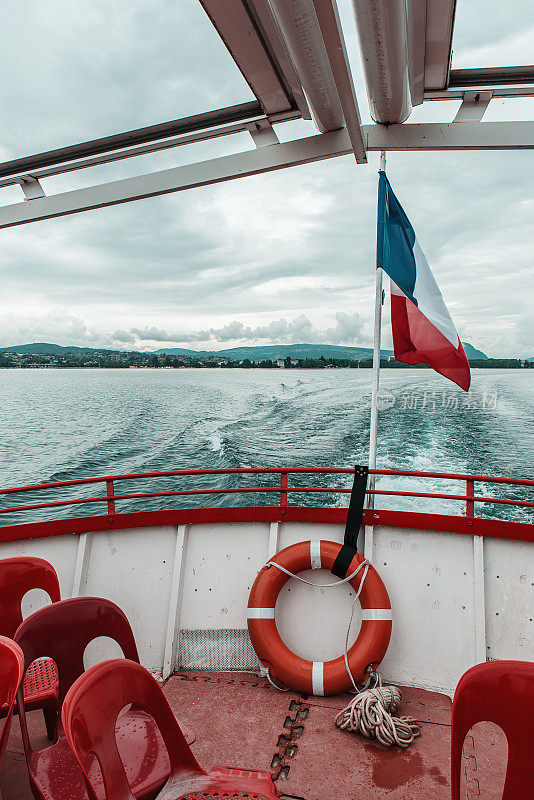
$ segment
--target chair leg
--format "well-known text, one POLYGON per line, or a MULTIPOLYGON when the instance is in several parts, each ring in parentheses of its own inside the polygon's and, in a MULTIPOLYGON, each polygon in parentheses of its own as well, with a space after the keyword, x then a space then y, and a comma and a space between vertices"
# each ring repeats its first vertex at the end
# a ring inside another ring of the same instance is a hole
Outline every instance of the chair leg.
POLYGON ((58 717, 57 706, 48 706, 43 708, 43 712, 44 720, 48 737, 50 741, 54 742, 57 737, 57 725, 58 717))

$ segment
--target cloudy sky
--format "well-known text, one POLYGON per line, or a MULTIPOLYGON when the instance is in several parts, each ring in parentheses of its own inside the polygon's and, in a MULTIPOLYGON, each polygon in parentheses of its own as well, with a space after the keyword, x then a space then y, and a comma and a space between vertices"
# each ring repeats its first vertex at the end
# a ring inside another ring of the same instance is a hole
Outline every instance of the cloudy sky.
MULTIPOLYGON (((0 231, 0 346, 36 341, 149 350, 172 345, 203 349, 276 342, 325 342, 362 345, 371 343, 374 290, 377 154, 370 154, 368 166, 358 166, 348 157, 68 217, 0 231)), ((0 161, 88 139, 254 99, 197 0, 94 0, 84 5, 67 0, 4 0, 1 11, 0 161)), ((389 154, 388 175, 418 234, 462 339, 495 356, 534 356, 534 203, 533 199, 534 153, 528 152, 389 154)), ((534 29, 530 0, 458 0, 453 66, 532 64, 534 29)), ((44 186, 49 193, 252 148, 248 134, 46 180, 44 186)), ((339 0, 363 121, 370 122, 349 0, 339 0)), ((534 99, 492 101, 485 119, 533 119, 534 99)), ((414 111, 411 121, 451 121, 460 103, 428 103, 414 111)), ((314 134, 312 123, 298 122, 277 127, 281 140, 314 134)), ((0 204, 20 201, 19 189, 0 189, 0 204)), ((385 324, 385 345, 391 341, 385 324)))

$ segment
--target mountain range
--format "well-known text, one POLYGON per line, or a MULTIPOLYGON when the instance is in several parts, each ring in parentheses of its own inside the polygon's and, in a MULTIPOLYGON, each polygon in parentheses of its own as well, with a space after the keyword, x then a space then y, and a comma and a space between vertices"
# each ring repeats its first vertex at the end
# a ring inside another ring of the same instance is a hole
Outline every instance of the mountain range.
MULTIPOLYGON (((250 347, 238 347, 213 351, 202 351, 179 348, 162 348, 151 352, 158 354, 178 355, 201 358, 213 357, 228 358, 236 360, 248 359, 255 361, 289 357, 296 359, 317 359, 321 357, 357 360, 364 360, 372 358, 373 348, 343 346, 324 344, 303 344, 285 344, 250 347)), ((95 348, 71 346, 62 346, 51 343, 34 343, 0 348, 0 352, 59 355, 74 354, 85 354, 109 352, 139 352, 137 351, 120 351, 101 348, 95 348)), ((463 345, 468 359, 487 359, 488 356, 465 341, 463 345)), ((392 350, 381 350, 383 359, 394 355, 392 350)))
MULTIPOLYGON (((213 351, 194 351, 177 348, 163 348, 154 352, 164 354, 204 357, 212 356, 237 360, 250 359, 251 361, 266 360, 289 357, 296 359, 317 359, 321 357, 357 360, 363 360, 372 357, 372 348, 342 346, 323 344, 284 344, 260 346, 244 346, 213 351)), ((394 353, 390 350, 381 350, 382 356, 386 358, 394 353)))
MULTIPOLYGON (((186 355, 195 355, 199 357, 217 356, 241 360, 247 358, 253 361, 288 357, 302 359, 309 358, 316 359, 321 357, 357 360, 365 360, 373 357, 373 348, 331 345, 327 344, 303 344, 285 344, 250 347, 246 346, 215 351, 194 351, 177 348, 163 348, 154 352, 163 354, 186 355)), ((464 348, 468 359, 488 359, 485 354, 468 343, 464 343, 464 348)), ((387 358, 394 355, 392 350, 381 350, 382 357, 387 358)))

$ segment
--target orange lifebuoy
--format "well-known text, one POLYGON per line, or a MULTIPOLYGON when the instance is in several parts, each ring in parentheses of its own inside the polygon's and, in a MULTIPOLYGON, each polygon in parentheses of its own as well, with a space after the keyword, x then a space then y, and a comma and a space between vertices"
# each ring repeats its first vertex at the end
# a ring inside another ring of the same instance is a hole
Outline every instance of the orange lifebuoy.
MULTIPOLYGON (((342 693, 353 686, 346 667, 344 655, 326 662, 313 662, 299 657, 286 646, 279 635, 275 620, 275 608, 277 597, 290 576, 267 563, 260 571, 252 587, 248 602, 247 621, 250 637, 255 651, 264 667, 268 667, 270 675, 285 685, 306 694, 321 695, 332 695, 342 693)), ((387 591, 377 571, 370 566, 359 597, 362 610, 362 622, 358 637, 347 653, 349 668, 355 683, 362 683, 367 676, 366 671, 371 664, 374 670, 384 657, 389 643, 392 625, 391 606, 387 591)), ((270 560, 295 574, 311 568, 330 570, 343 545, 335 542, 322 540, 301 542, 282 550, 270 560)), ((346 574, 351 575, 364 560, 360 554, 356 553, 350 564, 346 574)), ((349 582, 355 590, 359 589, 363 574, 363 569, 349 582)))

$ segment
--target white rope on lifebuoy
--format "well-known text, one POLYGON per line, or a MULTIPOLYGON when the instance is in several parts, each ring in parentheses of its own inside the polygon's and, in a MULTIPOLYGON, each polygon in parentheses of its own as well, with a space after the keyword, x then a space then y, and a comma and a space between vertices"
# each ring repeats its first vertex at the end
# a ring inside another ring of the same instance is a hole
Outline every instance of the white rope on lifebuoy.
POLYGON ((364 559, 358 566, 354 572, 342 579, 331 583, 323 584, 318 584, 303 578, 299 575, 292 572, 276 562, 270 560, 266 565, 266 567, 275 567, 290 577, 308 585, 318 588, 323 588, 328 589, 349 582, 357 575, 361 568, 365 566, 364 575, 360 584, 357 597, 358 597, 361 591, 370 563, 368 559, 364 559))
POLYGON ((335 725, 342 729, 360 733, 367 738, 375 739, 383 745, 389 747, 396 745, 401 748, 407 748, 421 732, 420 727, 415 719, 407 716, 399 717, 394 716, 400 705, 402 694, 399 688, 394 686, 382 686, 381 680, 377 675, 377 685, 371 689, 366 689, 358 693, 343 710, 339 712, 335 718, 335 725))
MULTIPOLYGON (((301 582, 314 587, 328 589, 348 582, 354 578, 363 567, 364 569, 363 575, 358 589, 355 595, 352 605, 350 618, 346 636, 344 658, 346 670, 355 691, 359 691, 349 666, 348 658, 349 640, 350 632, 356 604, 362 591, 369 569, 371 565, 369 559, 364 559, 358 566, 354 572, 342 579, 332 583, 324 584, 318 584, 307 580, 298 575, 291 572, 284 567, 272 561, 268 562, 267 567, 274 566, 289 576, 301 582)), ((267 680, 276 688, 281 688, 275 685, 267 672, 267 680)))
MULTIPOLYGON (((319 584, 309 581, 290 571, 278 563, 271 561, 267 563, 266 567, 275 567, 292 578, 316 588, 323 588, 328 589, 348 582, 354 578, 363 567, 364 569, 363 576, 358 589, 353 600, 350 619, 346 638, 344 656, 346 669, 355 691, 359 691, 351 672, 348 661, 348 642, 353 619, 356 601, 358 600, 364 585, 370 565, 369 559, 364 559, 358 566, 354 572, 342 579, 328 584, 319 584)), ((278 685, 271 679, 269 672, 269 667, 266 670, 266 677, 268 681, 272 686, 280 691, 289 691, 289 689, 278 685)))

